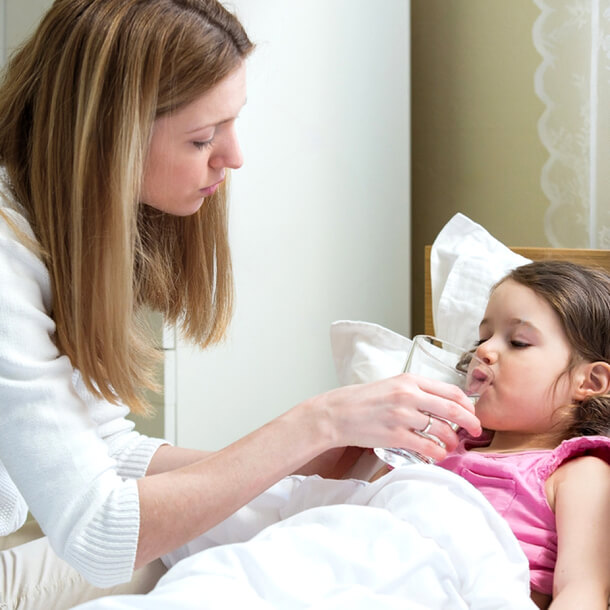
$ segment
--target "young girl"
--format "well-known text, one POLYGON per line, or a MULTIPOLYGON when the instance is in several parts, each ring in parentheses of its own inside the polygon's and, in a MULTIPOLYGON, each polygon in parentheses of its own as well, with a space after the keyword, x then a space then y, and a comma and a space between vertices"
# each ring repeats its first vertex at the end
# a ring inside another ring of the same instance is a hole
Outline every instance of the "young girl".
MULTIPOLYGON (((0 608, 66 608, 104 593, 86 584, 85 579, 102 588, 131 582, 134 571, 205 532, 291 472, 341 474, 361 451, 344 447, 406 446, 440 459, 446 452, 413 433, 425 418, 414 405, 423 403, 427 411, 455 420, 475 435, 481 429, 467 398, 445 386, 408 376, 340 389, 306 400, 242 439, 215 453, 182 449, 137 434, 124 414, 147 410, 142 390, 154 386, 155 349, 140 320, 144 304, 163 313, 168 323, 178 323, 188 338, 203 347, 222 339, 232 314, 232 275, 227 233, 226 174, 243 163, 234 125, 246 98, 245 62, 254 47, 237 19, 216 0, 56 0, 36 31, 8 62, 0 88, 0 532, 0 548, 13 547, 10 535, 23 524, 29 508, 47 537, 0 552, 0 608)), ((439 434, 450 449, 457 445, 457 435, 448 428, 439 434)), ((122 592, 144 590, 137 583, 122 592)))
POLYGON ((514 270, 493 289, 480 328, 477 355, 494 370, 494 382, 476 403, 476 413, 487 433, 476 439, 466 435, 452 454, 437 464, 463 476, 477 487, 509 523, 530 562, 532 598, 540 608, 606 610, 610 593, 610 390, 610 276, 605 272, 564 262, 534 262, 514 270))

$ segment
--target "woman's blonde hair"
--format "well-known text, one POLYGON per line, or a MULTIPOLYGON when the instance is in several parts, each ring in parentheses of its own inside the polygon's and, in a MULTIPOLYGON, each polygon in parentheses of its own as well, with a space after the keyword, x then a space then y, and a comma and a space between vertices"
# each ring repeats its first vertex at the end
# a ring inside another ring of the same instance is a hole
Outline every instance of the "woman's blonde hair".
POLYGON ((179 323, 188 338, 203 346, 221 340, 232 314, 233 284, 227 232, 226 187, 219 189, 194 215, 182 218, 164 214, 138 202, 141 178, 154 120, 191 102, 236 69, 253 48, 239 21, 216 0, 56 0, 36 31, 8 63, 0 90, 0 162, 6 169, 10 190, 27 212, 51 278, 57 346, 80 371, 90 391, 111 401, 122 400, 138 413, 148 409, 142 390, 155 387, 154 370, 158 357, 140 319, 142 304, 163 312, 168 323, 179 323))

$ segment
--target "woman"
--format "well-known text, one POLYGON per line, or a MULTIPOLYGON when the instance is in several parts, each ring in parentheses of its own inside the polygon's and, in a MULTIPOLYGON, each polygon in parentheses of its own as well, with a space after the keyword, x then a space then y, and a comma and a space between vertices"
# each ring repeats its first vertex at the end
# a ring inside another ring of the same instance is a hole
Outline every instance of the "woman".
MULTIPOLYGON (((157 356, 140 317, 143 305, 162 311, 168 323, 179 323, 186 336, 202 347, 221 340, 232 314, 232 278, 227 236, 225 173, 243 163, 234 125, 245 98, 245 62, 253 47, 238 20, 214 0, 57 0, 32 36, 9 62, 0 93, 0 162, 4 168, 0 231, 0 404, 2 423, 0 430, 0 533, 7 534, 19 527, 29 506, 54 551, 88 580, 102 588, 131 581, 134 571, 211 528, 284 476, 296 471, 340 477, 367 446, 407 446, 441 460, 446 449, 413 433, 429 423, 423 410, 453 420, 475 435, 481 431, 469 400, 453 387, 404 375, 366 386, 342 388, 303 402, 253 433, 215 454, 182 449, 136 434, 124 417, 127 411, 146 412, 143 389, 154 388, 153 371, 157 356)), ((30 582, 5 583, 5 589, 35 608, 35 595, 50 595, 47 575, 35 592, 30 582)), ((454 431, 438 419, 432 432, 450 449, 458 444, 454 431)), ((32 575, 29 556, 13 548, 10 561, 32 575)))

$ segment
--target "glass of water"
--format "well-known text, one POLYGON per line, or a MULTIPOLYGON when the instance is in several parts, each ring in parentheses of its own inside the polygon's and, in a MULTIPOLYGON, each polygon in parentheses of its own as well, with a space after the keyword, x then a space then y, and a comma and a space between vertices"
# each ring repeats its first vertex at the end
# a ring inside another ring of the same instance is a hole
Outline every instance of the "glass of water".
MULTIPOLYGON (((457 385, 475 402, 493 381, 493 370, 475 355, 473 350, 462 348, 444 340, 428 335, 418 335, 414 337, 404 370, 413 374, 457 385)), ((432 459, 416 451, 400 448, 375 448, 376 455, 385 462, 394 467, 415 463, 433 463, 432 459)), ((456 432, 458 428, 457 424, 427 412, 422 412, 431 417, 444 421, 456 432)), ((414 431, 420 435, 441 444, 440 440, 434 436, 423 431, 414 431)))

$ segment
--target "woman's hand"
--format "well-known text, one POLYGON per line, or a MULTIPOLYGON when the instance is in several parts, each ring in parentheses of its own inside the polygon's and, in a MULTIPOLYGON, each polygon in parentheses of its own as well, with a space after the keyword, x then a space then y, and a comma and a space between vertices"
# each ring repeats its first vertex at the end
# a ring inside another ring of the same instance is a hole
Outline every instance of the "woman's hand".
POLYGON ((335 436, 334 442, 339 446, 380 447, 399 447, 415 450, 436 460, 443 459, 447 452, 455 448, 458 442, 457 434, 448 423, 436 418, 443 418, 464 428, 474 437, 481 434, 480 422, 474 414, 474 406, 468 397, 456 386, 408 374, 402 374, 391 378, 366 384, 345 386, 313 398, 312 406, 326 418, 335 436), (444 444, 444 448, 432 440, 424 438, 415 432, 425 428, 430 423, 427 433, 437 438, 444 444))

